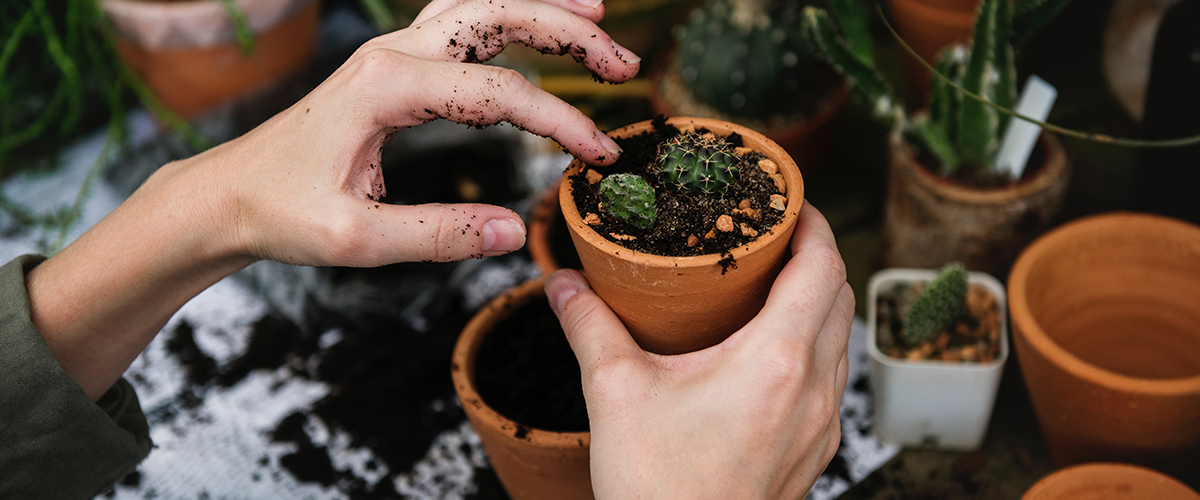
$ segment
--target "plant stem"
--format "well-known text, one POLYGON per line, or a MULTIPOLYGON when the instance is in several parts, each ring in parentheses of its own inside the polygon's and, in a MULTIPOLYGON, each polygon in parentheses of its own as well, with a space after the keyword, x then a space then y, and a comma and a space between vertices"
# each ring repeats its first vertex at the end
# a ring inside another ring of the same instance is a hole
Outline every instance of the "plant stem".
POLYGON ((882 10, 877 4, 876 9, 884 25, 901 46, 907 52, 934 75, 947 85, 961 92, 968 97, 1007 115, 1035 124, 1047 130, 1071 137, 1106 144, 1128 147, 1148 147, 1161 148, 1186 146, 1200 144, 1200 135, 1164 140, 1147 140, 1115 137, 1104 134, 1084 132, 1070 129, 1035 119, 994 103, 984 97, 967 90, 936 70, 933 66, 925 61, 904 41, 887 20, 882 10))

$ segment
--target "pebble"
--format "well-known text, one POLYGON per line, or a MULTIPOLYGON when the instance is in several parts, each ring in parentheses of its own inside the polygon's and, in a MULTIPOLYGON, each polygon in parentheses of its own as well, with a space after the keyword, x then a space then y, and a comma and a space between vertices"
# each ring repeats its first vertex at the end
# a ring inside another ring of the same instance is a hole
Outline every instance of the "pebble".
POLYGON ((757 164, 759 168, 763 171, 768 174, 774 174, 778 173, 778 168, 776 164, 772 160, 768 159, 762 159, 757 164))
POLYGON ((636 240, 637 237, 630 235, 620 234, 614 233, 610 233, 610 236, 617 240, 624 241, 629 241, 636 240))
POLYGON ((595 184, 601 181, 603 176, 600 173, 593 169, 588 169, 585 174, 585 177, 589 184, 595 184))
POLYGON ((773 209, 781 211, 785 210, 787 205, 787 200, 784 196, 777 194, 773 194, 770 198, 769 206, 773 209))
POLYGON ((700 239, 695 235, 689 235, 686 243, 688 247, 693 247, 699 244, 700 243, 700 239))
POLYGON ((781 174, 777 173, 774 173, 769 175, 780 194, 786 194, 787 190, 786 182, 781 174))
POLYGON ((721 215, 716 222, 716 229, 723 232, 732 232, 735 228, 733 220, 729 215, 721 215))
POLYGON ((591 226, 595 226, 601 224, 601 219, 597 214, 593 213, 588 213, 583 220, 584 223, 591 226))
POLYGON ((758 231, 752 228, 748 225, 744 223, 740 224, 740 229, 743 236, 749 237, 753 238, 759 235, 758 231))

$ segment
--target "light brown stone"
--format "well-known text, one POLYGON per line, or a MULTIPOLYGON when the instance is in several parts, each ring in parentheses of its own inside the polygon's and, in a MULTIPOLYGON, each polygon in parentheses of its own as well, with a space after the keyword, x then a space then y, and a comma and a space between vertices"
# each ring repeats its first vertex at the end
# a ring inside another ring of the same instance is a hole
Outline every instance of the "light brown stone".
POLYGON ((695 235, 689 235, 686 243, 688 247, 694 247, 700 243, 700 239, 695 235))
POLYGON ((779 173, 770 174, 770 176, 777 189, 780 194, 786 194, 787 188, 785 180, 783 176, 779 173))
POLYGON ((743 236, 749 237, 753 238, 759 235, 758 231, 752 228, 748 225, 744 223, 740 224, 740 229, 743 236))
POLYGON ((621 234, 613 233, 609 233, 614 239, 622 241, 632 241, 637 239, 637 237, 630 235, 621 234))
POLYGON ((583 222, 591 226, 595 226, 601 224, 602 221, 598 215, 594 213, 589 213, 584 217, 583 222))
POLYGON ((770 198, 770 202, 769 206, 773 209, 780 211, 785 210, 787 205, 787 200, 784 196, 777 194, 773 194, 770 198))
POLYGON ((729 215, 721 215, 716 222, 716 229, 723 232, 732 232, 735 228, 733 220, 729 215))
POLYGON ((763 171, 768 174, 774 174, 778 173, 778 167, 773 160, 767 159, 762 159, 757 164, 759 168, 763 171))
POLYGON ((586 180, 591 184, 595 184, 601 181, 603 177, 600 173, 593 169, 588 169, 585 174, 586 180))

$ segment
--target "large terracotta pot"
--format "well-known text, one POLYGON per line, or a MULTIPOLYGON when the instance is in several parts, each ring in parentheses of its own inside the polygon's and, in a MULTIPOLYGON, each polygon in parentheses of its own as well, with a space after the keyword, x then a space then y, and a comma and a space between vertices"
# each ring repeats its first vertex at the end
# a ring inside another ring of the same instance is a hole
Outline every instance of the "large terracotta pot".
POLYGON ((571 244, 559 203, 560 182, 556 182, 545 190, 532 211, 527 225, 528 229, 526 246, 534 263, 542 274, 549 274, 563 267, 576 268, 580 267, 577 256, 571 244), (567 243, 563 244, 562 239, 567 239, 567 243))
POLYGON ((1020 365, 1052 459, 1061 465, 1094 460, 1109 460, 1142 464, 1169 471, 1193 466, 1200 455, 1200 227, 1165 217, 1130 213, 1112 213, 1079 219, 1044 235, 1026 249, 1013 267, 1008 288, 1015 344, 1020 365))
MULTIPOLYGON (((981 0, 888 0, 889 9, 897 31, 905 42, 927 62, 934 66, 940 52, 949 45, 969 43, 973 32, 973 25, 981 0)), ((931 88, 931 73, 906 53, 901 58, 910 104, 919 107, 925 104, 931 88)))
POLYGON ((185 118, 193 118, 217 105, 259 88, 308 64, 314 55, 320 8, 320 0, 237 0, 255 37, 254 51, 245 55, 235 39, 233 24, 225 10, 215 1, 102 0, 102 6, 118 33, 117 46, 119 53, 166 107, 185 118))
POLYGON ((752 122, 728 116, 697 101, 683 83, 676 71, 668 71, 671 56, 669 52, 654 62, 648 79, 650 83, 648 97, 654 113, 669 116, 692 116, 729 121, 754 129, 784 148, 804 174, 811 176, 826 156, 836 135, 838 113, 843 108, 851 93, 851 86, 844 81, 828 95, 824 103, 813 116, 788 122, 782 120, 752 122))
POLYGON ((503 486, 514 500, 576 500, 593 498, 590 479, 589 458, 590 432, 553 432, 521 425, 498 413, 481 398, 475 384, 475 362, 480 345, 495 325, 514 310, 533 300, 544 300, 544 277, 523 283, 494 299, 482 308, 465 327, 454 348, 451 369, 455 389, 469 420, 479 437, 491 464, 503 486))
POLYGON ((1092 463, 1067 468, 1056 472, 1040 480, 1025 493, 1021 500, 1200 500, 1200 495, 1186 485, 1175 479, 1156 471, 1127 464, 1111 463, 1092 463))
MULTIPOLYGON (((604 238, 583 222, 580 212, 574 203, 572 182, 563 181, 559 199, 566 222, 586 274, 594 290, 622 320, 642 349, 662 354, 676 354, 707 348, 720 342, 749 321, 763 307, 770 287, 785 261, 789 244, 804 198, 803 182, 799 169, 782 147, 755 131, 729 122, 700 118, 672 118, 667 122, 681 129, 705 128, 719 135, 741 134, 744 145, 765 155, 776 163, 785 179, 787 204, 783 218, 772 230, 749 243, 731 250, 727 255, 715 254, 687 257, 668 257, 630 250, 604 238)), ((633 136, 651 129, 651 121, 644 121, 610 132, 613 137, 633 136)), ((565 180, 582 171, 585 165, 576 158, 564 174, 565 180)))
POLYGON ((931 171, 916 160, 915 151, 896 134, 889 137, 889 175, 883 227, 885 267, 937 268, 949 261, 962 262, 967 268, 998 276, 1004 275, 1020 250, 1044 231, 1062 204, 1070 174, 1070 168, 1064 148, 1056 136, 1044 132, 1039 139, 1041 156, 1036 148, 1030 162, 1041 160, 1042 164, 1033 177, 996 189, 978 189, 957 184, 931 171))

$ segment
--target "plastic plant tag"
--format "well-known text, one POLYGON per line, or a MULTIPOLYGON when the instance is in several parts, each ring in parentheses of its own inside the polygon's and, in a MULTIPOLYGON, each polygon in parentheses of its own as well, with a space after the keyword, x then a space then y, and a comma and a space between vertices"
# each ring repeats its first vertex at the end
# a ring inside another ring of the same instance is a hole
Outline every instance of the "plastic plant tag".
MULTIPOLYGON (((1020 179, 1041 129, 1038 125, 1014 117, 1009 120, 995 161, 996 173, 1006 173, 1013 179, 1020 179)), ((1016 105, 1016 112, 1043 122, 1047 118, 1057 96, 1057 89, 1035 75, 1030 75, 1016 105)))

